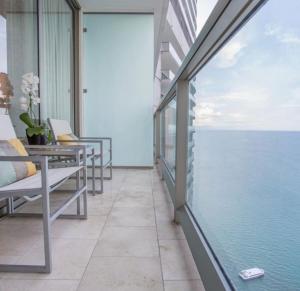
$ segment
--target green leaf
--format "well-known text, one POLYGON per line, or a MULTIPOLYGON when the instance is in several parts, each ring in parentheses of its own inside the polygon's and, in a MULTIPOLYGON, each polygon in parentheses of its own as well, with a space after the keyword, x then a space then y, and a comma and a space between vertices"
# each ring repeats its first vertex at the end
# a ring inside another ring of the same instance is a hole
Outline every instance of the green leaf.
POLYGON ((29 128, 34 128, 35 126, 34 122, 28 113, 29 112, 25 112, 21 114, 20 113, 19 119, 20 117, 20 120, 24 122, 29 128))
POLYGON ((45 135, 45 132, 44 128, 40 127, 36 127, 32 128, 31 127, 27 128, 26 132, 29 137, 32 137, 34 135, 45 135))

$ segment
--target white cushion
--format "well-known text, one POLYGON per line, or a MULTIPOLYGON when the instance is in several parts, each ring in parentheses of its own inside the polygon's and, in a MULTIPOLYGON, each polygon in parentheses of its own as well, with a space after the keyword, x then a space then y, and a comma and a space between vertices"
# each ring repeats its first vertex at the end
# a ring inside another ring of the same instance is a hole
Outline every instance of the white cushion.
POLYGON ((55 138, 57 141, 57 137, 61 135, 70 134, 72 133, 72 130, 68 121, 64 120, 53 119, 49 119, 49 122, 55 138))
POLYGON ((13 126, 9 115, 6 115, 0 114, 0 140, 7 140, 11 139, 16 138, 16 136, 15 131, 13 126))

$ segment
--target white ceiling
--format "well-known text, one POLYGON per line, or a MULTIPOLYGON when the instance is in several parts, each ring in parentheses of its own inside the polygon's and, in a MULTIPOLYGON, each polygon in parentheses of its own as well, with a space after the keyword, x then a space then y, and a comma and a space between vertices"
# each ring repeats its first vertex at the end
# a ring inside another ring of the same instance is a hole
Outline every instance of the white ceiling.
POLYGON ((166 21, 166 16, 168 8, 169 0, 79 0, 79 2, 82 7, 83 12, 115 12, 124 13, 128 12, 135 13, 154 13, 154 32, 155 48, 155 52, 154 61, 156 66, 160 49, 160 44, 162 40, 162 35, 166 21))
POLYGON ((79 4, 80 3, 84 11, 93 12, 105 12, 103 11, 112 12, 154 12, 159 10, 161 5, 163 1, 159 0, 79 0, 79 4))

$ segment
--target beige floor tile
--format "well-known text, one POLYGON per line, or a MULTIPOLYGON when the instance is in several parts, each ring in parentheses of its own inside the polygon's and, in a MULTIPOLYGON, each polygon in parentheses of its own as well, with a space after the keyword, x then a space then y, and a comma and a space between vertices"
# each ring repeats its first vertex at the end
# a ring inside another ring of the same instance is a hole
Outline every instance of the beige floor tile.
POLYGON ((156 178, 152 180, 152 187, 154 192, 159 192, 163 193, 166 192, 166 188, 162 182, 160 178, 156 178))
POLYGON ((201 281, 202 280, 191 280, 189 281, 164 281, 165 291, 205 291, 204 287, 201 281))
POLYGON ((19 217, 6 217, 0 221, 0 228, 2 224, 3 225, 17 225, 21 226, 21 228, 25 227, 29 227, 33 230, 32 231, 40 233, 42 231, 43 223, 42 225, 42 220, 41 218, 19 217))
POLYGON ((158 248, 156 228, 152 227, 145 228, 141 227, 106 227, 103 231, 95 249, 92 256, 107 256, 126 257, 130 256, 139 257, 158 257, 159 253, 158 248))
POLYGON ((109 193, 97 194, 94 196, 90 194, 88 196, 88 207, 91 205, 93 205, 93 207, 112 207, 113 203, 114 203, 115 199, 119 192, 113 192, 109 193))
POLYGON ((154 211, 152 207, 113 207, 113 208, 109 216, 108 215, 107 224, 109 226, 143 226, 155 226, 155 220, 154 211))
POLYGON ((14 257, 15 256, 21 256, 25 254, 29 250, 38 242, 41 237, 41 229, 36 230, 29 225, 15 224, 7 224, 4 222, 0 222, 0 256, 8 257, 10 256, 14 257))
POLYGON ((153 196, 155 200, 161 200, 171 203, 172 201, 170 195, 163 190, 154 190, 153 192, 153 196))
MULTIPOLYGON (((10 273, 4 274, 3 278, 20 279, 51 279, 80 280, 91 256, 93 250, 96 244, 96 240, 70 239, 53 239, 52 242, 53 250, 52 254, 53 260, 53 269, 51 274, 23 273, 10 273)), ((17 262, 20 264, 43 264, 44 262, 43 244, 41 241, 17 262)))
POLYGON ((164 280, 187 280, 200 279, 199 274, 196 267, 192 256, 187 243, 185 240, 159 240, 162 267, 163 275, 164 280))
POLYGON ((155 212, 157 223, 160 224, 172 223, 174 219, 174 208, 172 204, 165 204, 167 205, 163 205, 155 206, 155 212))
POLYGON ((90 262, 82 280, 78 291, 153 291, 163 291, 163 288, 160 269, 160 263, 158 258, 123 258, 93 257, 90 262))
POLYGON ((163 240, 184 239, 185 239, 185 236, 183 231, 180 225, 178 225, 172 222, 168 223, 161 223, 157 225, 158 239, 163 240))
POLYGON ((117 197, 114 204, 114 207, 153 207, 153 199, 152 194, 150 194, 146 192, 121 192, 117 197))
POLYGON ((121 187, 121 189, 119 190, 123 191, 140 192, 147 192, 152 193, 152 189, 151 186, 147 185, 135 185, 129 184, 132 182, 129 182, 125 184, 121 187))
POLYGON ((77 287, 78 287, 79 281, 75 280, 11 280, 7 279, 5 280, 1 280, 0 283, 0 291, 76 291, 77 287))
POLYGON ((94 239, 98 239, 104 225, 106 218, 105 216, 89 216, 87 220, 82 220, 74 219, 76 220, 62 219, 58 219, 53 223, 52 230, 52 237, 57 238, 65 238, 94 239))
POLYGON ((173 205, 171 199, 170 199, 166 197, 162 199, 158 199, 154 198, 154 204, 155 208, 167 208, 171 209, 173 205))
MULTIPOLYGON (((171 200, 156 170, 148 170, 114 169, 113 180, 104 182, 104 195, 88 195, 88 220, 58 220, 52 225, 53 257, 53 272, 49 274, 24 274, 0 273, 0 291, 52 291, 56 290, 69 291, 159 291, 163 291, 161 264, 163 268, 163 276, 165 280, 165 291, 203 291, 199 275, 196 269, 183 233, 180 227, 173 224, 173 208, 171 200), (157 235, 159 239, 159 247, 157 240, 157 235), (77 288, 81 279, 79 290, 77 288)), ((40 264, 44 262, 42 236, 42 219, 9 218, 0 221, 0 263, 40 264)), ((51 195, 51 206, 52 210, 58 207, 71 194, 61 192, 51 195)), ((26 205, 24 211, 30 211, 41 212, 41 201, 26 205)), ((64 213, 75 213, 77 203, 73 203, 64 213)), ((70 181, 69 188, 74 186, 74 181, 70 181)), ((91 189, 91 180, 88 185, 91 189)))

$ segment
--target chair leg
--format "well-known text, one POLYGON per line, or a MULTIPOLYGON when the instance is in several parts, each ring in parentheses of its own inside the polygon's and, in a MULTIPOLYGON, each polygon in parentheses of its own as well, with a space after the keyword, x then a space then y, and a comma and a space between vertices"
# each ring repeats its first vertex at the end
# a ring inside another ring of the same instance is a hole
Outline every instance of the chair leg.
POLYGON ((94 196, 95 196, 96 188, 96 184, 95 186, 96 181, 95 174, 95 158, 92 158, 91 162, 92 160, 92 191, 94 196))
POLYGON ((110 174, 109 179, 112 180, 112 161, 110 164, 109 170, 110 168, 110 174))
POLYGON ((6 203, 7 207, 6 205, 7 210, 6 210, 8 215, 12 214, 11 213, 11 207, 10 202, 10 198, 8 198, 6 199, 6 203))
MULTIPOLYGON (((79 170, 76 174, 76 191, 79 191, 80 187, 80 179, 81 181, 80 172, 79 170)), ((81 211, 81 207, 80 196, 78 196, 77 200, 76 198, 77 208, 77 215, 80 216, 81 211)), ((77 155, 76 158, 76 163, 79 167, 80 163, 80 155, 77 155)))
POLYGON ((14 199, 13 197, 9 197, 8 199, 7 197, 7 212, 10 216, 11 215, 14 213, 14 207, 13 202, 14 204, 14 199))
POLYGON ((52 259, 51 252, 50 229, 51 225, 50 220, 50 211, 49 192, 47 191, 43 193, 42 203, 43 211, 43 223, 44 243, 45 264, 45 272, 47 273, 51 273, 52 267, 52 259))
POLYGON ((103 146, 101 142, 100 151, 100 194, 104 193, 103 192, 104 186, 104 180, 103 165, 103 146))
POLYGON ((87 186, 87 169, 85 166, 83 169, 83 182, 86 187, 86 189, 83 193, 82 196, 83 194, 83 215, 86 220, 87 218, 87 191, 88 193, 87 186))
MULTIPOLYGON (((76 199, 77 207, 77 215, 80 215, 81 211, 81 207, 80 196, 76 199)), ((77 173, 76 176, 76 190, 79 191, 80 187, 80 173, 77 173)))

